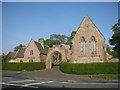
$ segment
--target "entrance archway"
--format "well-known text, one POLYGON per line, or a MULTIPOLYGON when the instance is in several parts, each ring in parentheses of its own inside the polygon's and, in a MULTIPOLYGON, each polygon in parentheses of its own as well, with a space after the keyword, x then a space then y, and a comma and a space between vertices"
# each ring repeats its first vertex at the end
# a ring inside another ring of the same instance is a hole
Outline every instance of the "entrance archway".
POLYGON ((49 68, 47 69, 52 68, 53 61, 54 63, 56 59, 56 61, 66 62, 67 61, 66 58, 65 51, 62 47, 58 46, 54 46, 54 47, 49 49, 46 60, 46 68, 49 68), (59 56, 59 57, 58 58, 58 56, 59 56))
POLYGON ((57 51, 56 50, 53 54, 53 57, 52 55, 53 62, 61 62, 62 57, 61 53, 60 53, 57 51))
POLYGON ((62 61, 62 56, 60 52, 56 51, 52 54, 52 59, 51 57, 52 61, 52 67, 56 65, 58 65, 58 63, 62 61))

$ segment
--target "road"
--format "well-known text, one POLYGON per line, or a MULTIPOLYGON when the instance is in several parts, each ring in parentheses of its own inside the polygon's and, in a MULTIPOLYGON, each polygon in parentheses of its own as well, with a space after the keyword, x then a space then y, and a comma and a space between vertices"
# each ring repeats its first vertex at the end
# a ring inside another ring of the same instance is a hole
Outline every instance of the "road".
POLYGON ((59 66, 55 66, 51 69, 47 69, 34 71, 3 71, 2 74, 2 88, 116 88, 117 90, 118 86, 118 80, 109 80, 99 79, 95 79, 87 77, 84 77, 73 75, 63 73, 59 70, 59 66))

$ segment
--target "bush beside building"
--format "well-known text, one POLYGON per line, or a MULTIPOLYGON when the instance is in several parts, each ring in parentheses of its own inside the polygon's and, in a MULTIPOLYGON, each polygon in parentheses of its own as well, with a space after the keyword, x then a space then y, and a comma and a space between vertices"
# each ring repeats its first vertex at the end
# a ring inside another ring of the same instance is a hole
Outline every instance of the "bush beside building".
POLYGON ((36 70, 40 70, 46 68, 45 63, 46 62, 33 62, 35 63, 31 62, 33 63, 2 63, 2 70, 7 70, 20 71, 24 70, 29 71, 36 70))
POLYGON ((119 62, 112 62, 106 63, 108 62, 104 63, 75 63, 77 64, 73 63, 67 63, 64 62, 60 63, 60 70, 65 73, 74 74, 120 74, 119 67, 120 69, 120 67, 119 63, 120 64, 119 62))

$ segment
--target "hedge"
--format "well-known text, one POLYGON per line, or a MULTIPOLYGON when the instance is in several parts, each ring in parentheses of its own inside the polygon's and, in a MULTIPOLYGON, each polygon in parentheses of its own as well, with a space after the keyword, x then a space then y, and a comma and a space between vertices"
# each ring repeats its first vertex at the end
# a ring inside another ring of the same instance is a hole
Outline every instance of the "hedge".
POLYGON ((120 63, 116 62, 111 62, 107 63, 109 62, 103 63, 75 63, 77 64, 73 63, 62 62, 61 64, 60 62, 60 70, 65 73, 74 74, 120 74, 119 67, 120 69, 120 64, 119 66, 120 63))
POLYGON ((25 70, 29 71, 36 70, 44 69, 45 67, 45 62, 32 62, 30 63, 2 63, 2 70, 7 70, 20 71, 25 70))

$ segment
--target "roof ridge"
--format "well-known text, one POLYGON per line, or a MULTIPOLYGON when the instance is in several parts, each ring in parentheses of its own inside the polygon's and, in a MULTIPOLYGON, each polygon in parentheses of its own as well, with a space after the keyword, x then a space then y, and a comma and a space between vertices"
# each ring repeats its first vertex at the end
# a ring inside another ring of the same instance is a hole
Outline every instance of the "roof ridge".
POLYGON ((100 32, 100 31, 92 20, 87 14, 85 17, 88 16, 88 17, 93 24, 97 29, 104 38, 105 39, 104 35, 100 32))
MULTIPOLYGON (((74 37, 76 36, 77 33, 82 24, 86 17, 88 17, 88 18, 97 29, 103 37, 105 39, 104 35, 103 35, 97 27, 93 22, 89 16, 88 15, 87 13, 85 17, 84 15, 84 19, 83 17, 82 21, 77 29, 77 31, 74 37)), ((73 41, 74 38, 71 40, 73 41)))

